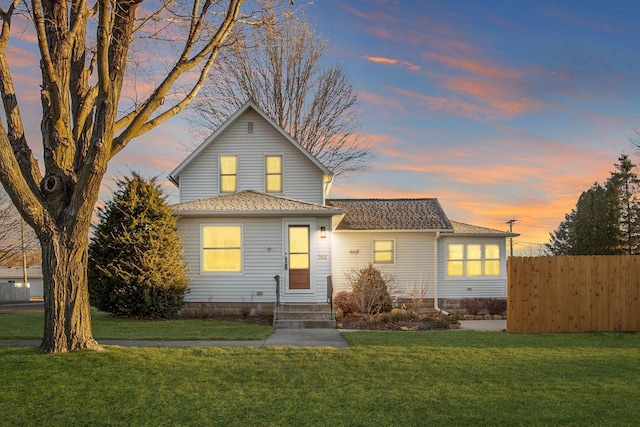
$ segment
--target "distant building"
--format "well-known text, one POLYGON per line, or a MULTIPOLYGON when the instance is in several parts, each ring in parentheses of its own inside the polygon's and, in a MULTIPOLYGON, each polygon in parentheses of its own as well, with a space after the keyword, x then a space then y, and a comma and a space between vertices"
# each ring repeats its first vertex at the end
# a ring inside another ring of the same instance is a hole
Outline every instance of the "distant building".
MULTIPOLYGON (((41 265, 35 265, 27 268, 27 281, 30 285, 30 294, 31 298, 43 298, 43 278, 41 265)), ((23 282, 23 267, 0 267, 0 282, 14 282, 19 283, 23 282)))

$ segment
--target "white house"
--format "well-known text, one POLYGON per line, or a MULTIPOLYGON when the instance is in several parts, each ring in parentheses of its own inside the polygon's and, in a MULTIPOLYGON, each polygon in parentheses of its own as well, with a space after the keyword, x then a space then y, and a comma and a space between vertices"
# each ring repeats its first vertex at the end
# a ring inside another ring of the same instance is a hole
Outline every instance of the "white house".
POLYGON ((171 173, 169 178, 179 189, 179 203, 171 207, 178 218, 178 229, 184 248, 185 262, 189 265, 190 291, 186 297, 187 310, 241 310, 248 307, 257 312, 275 313, 277 318, 287 318, 285 311, 299 305, 306 311, 325 306, 332 297, 328 277, 332 278, 334 292, 348 289, 344 274, 371 263, 395 276, 397 285, 396 298, 408 298, 420 288, 435 302, 478 296, 506 297, 506 238, 516 235, 449 221, 437 199, 327 199, 333 178, 332 173, 252 102, 248 102, 208 138, 171 173))

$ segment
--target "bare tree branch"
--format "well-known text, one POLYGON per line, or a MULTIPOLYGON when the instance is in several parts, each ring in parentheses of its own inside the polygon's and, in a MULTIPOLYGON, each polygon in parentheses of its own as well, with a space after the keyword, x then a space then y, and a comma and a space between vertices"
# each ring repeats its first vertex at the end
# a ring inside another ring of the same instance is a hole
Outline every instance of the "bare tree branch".
POLYGON ((297 18, 290 13, 264 20, 267 24, 255 27, 250 35, 235 43, 218 63, 215 71, 202 89, 200 98, 193 103, 189 118, 199 137, 205 137, 216 129, 223 121, 248 100, 252 100, 336 175, 344 175, 366 169, 366 162, 373 153, 358 138, 357 96, 340 65, 328 65, 322 60, 327 41, 316 35, 315 30, 306 20, 297 18))
MULTIPOLYGON (((244 0, 193 0, 193 3, 170 0, 149 3, 149 9, 139 11, 141 0, 99 0, 89 9, 86 0, 33 0, 27 5, 33 24, 40 54, 41 86, 35 89, 40 96, 42 108, 41 127, 44 162, 40 166, 32 153, 25 137, 7 51, 10 41, 11 19, 20 0, 4 0, 5 6, 0 9, 2 28, 0 35, 0 93, 4 108, 6 128, 0 127, 0 179, 11 200, 25 220, 34 228, 42 247, 45 311, 45 333, 40 352, 49 353, 100 348, 91 334, 87 279, 87 246, 92 214, 109 160, 131 140, 183 110, 193 99, 240 17, 245 18, 251 14, 239 14, 244 0), (133 52, 142 52, 156 42, 168 59, 149 56, 147 63, 150 76, 158 69, 159 78, 151 80, 142 102, 131 103, 128 97, 122 98, 123 84, 135 74, 135 69, 129 66, 133 52), (148 32, 134 39, 135 31, 148 32), (131 49, 135 42, 141 43, 141 47, 131 49), (183 87, 190 88, 179 94, 183 87)), ((261 10, 253 1, 250 5, 259 17, 261 10)), ((266 0, 274 4, 280 0, 266 0)))

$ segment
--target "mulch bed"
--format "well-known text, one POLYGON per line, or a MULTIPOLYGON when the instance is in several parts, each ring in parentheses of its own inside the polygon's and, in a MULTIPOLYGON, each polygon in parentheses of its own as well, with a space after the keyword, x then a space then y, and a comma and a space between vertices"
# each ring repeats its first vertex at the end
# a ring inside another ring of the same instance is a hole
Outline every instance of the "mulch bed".
POLYGON ((338 319, 337 320, 337 327, 341 329, 368 330, 390 331, 397 330, 433 330, 454 329, 457 321, 439 317, 407 320, 396 318, 385 313, 376 315, 366 316, 359 314, 350 314, 338 319))

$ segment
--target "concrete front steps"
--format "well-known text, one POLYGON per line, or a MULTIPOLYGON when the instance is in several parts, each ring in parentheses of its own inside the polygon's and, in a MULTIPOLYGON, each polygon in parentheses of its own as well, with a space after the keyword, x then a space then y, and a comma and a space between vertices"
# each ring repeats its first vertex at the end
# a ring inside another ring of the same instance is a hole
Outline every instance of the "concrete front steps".
POLYGON ((304 328, 336 328, 336 322, 329 304, 308 304, 280 303, 276 309, 276 313, 274 313, 274 320, 273 324, 275 328, 303 329, 304 328))

